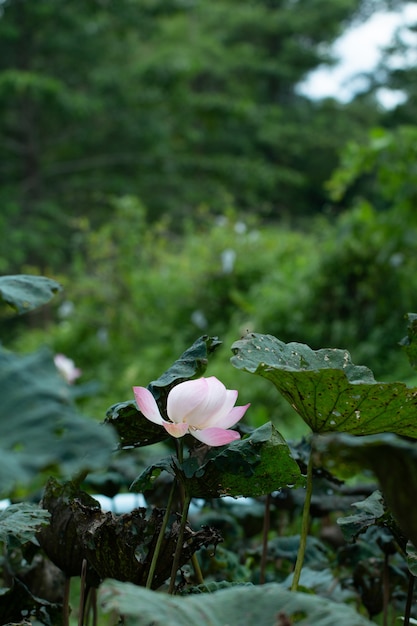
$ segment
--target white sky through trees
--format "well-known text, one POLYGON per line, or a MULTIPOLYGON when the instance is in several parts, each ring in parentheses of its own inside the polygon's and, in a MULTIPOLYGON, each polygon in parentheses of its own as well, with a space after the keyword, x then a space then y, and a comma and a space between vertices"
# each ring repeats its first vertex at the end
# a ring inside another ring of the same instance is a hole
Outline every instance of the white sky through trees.
MULTIPOLYGON (((350 28, 333 46, 333 52, 336 58, 341 60, 333 67, 321 67, 312 72, 308 78, 300 87, 300 91, 313 98, 334 97, 342 101, 348 101, 354 93, 360 91, 367 83, 357 75, 363 72, 370 72, 375 68, 381 56, 381 49, 390 43, 395 32, 398 27, 409 25, 417 22, 417 2, 408 2, 400 11, 381 13, 376 13, 366 22, 358 26, 350 28)), ((380 90, 379 97, 382 104, 387 107, 393 106, 402 100, 403 95, 399 92, 391 92, 387 90, 380 90)), ((417 49, 417 35, 414 35, 414 42, 417 49)))

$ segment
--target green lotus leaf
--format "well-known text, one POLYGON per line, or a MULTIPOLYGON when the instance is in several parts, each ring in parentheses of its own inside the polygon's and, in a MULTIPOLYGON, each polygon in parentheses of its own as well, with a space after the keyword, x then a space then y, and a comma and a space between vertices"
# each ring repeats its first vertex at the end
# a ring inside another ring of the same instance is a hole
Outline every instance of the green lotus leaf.
POLYGON ((171 457, 165 457, 152 464, 143 470, 139 476, 135 479, 130 487, 131 490, 135 492, 141 493, 153 488, 154 481, 158 478, 160 474, 164 471, 170 474, 174 477, 176 473, 173 467, 176 467, 179 471, 178 463, 175 458, 170 456, 171 457))
POLYGON ((190 454, 181 465, 175 457, 166 457, 146 468, 130 487, 135 491, 144 491, 153 487, 153 483, 163 470, 186 483, 187 490, 194 497, 213 498, 227 495, 237 497, 257 497, 288 486, 302 486, 305 482, 298 465, 291 455, 290 449, 283 438, 270 422, 253 431, 251 435, 226 446, 218 447, 198 446, 191 449, 190 454))
POLYGON ((357 512, 353 514, 338 519, 337 522, 342 531, 345 540, 350 542, 355 540, 360 534, 364 533, 371 527, 379 527, 391 537, 401 534, 389 511, 387 511, 383 496, 379 490, 375 490, 372 494, 363 500, 357 502, 353 502, 351 506, 355 508, 357 512))
POLYGON ((58 372, 49 350, 41 350, 35 353, 24 355, 16 355, 5 350, 0 350, 0 388, 1 392, 0 417, 0 494, 8 493, 13 486, 20 483, 25 484, 38 477, 40 472, 53 469, 65 476, 72 476, 79 472, 102 468, 108 461, 116 445, 116 439, 112 428, 104 426, 80 414, 73 403, 69 386, 58 372))
POLYGON ((190 457, 184 461, 182 468, 185 474, 187 485, 194 497, 208 498, 229 495, 236 497, 257 497, 288 486, 300 486, 304 484, 304 479, 298 465, 291 455, 290 449, 284 439, 271 423, 267 423, 257 429, 247 437, 220 448, 199 447, 191 451, 190 457))
POLYGON ((327 465, 332 471, 351 475, 360 469, 366 468, 372 471, 380 484, 384 499, 406 537, 417 547, 417 509, 413 505, 413 494, 417 492, 417 448, 415 442, 405 440, 393 434, 385 434, 357 437, 347 434, 331 434, 314 438, 314 447, 317 454, 320 454, 323 460, 327 459, 327 465))
POLYGON ((148 388, 157 400, 166 398, 171 388, 175 385, 186 380, 199 377, 203 375, 207 367, 209 355, 215 351, 222 343, 216 338, 205 335, 196 340, 174 363, 171 367, 156 380, 151 382, 148 386, 148 388))
POLYGON ((242 370, 262 376, 271 381, 282 395, 315 433, 338 431, 346 432, 357 435, 367 435, 385 432, 392 432, 417 439, 417 421, 415 417, 417 409, 417 390, 399 382, 392 383, 376 382, 370 369, 352 364, 349 351, 337 349, 323 349, 315 351, 306 345, 297 343, 284 343, 272 336, 252 333, 235 343, 232 347, 234 354, 231 360, 234 366, 242 370))
POLYGON ((33 539, 39 527, 48 523, 50 516, 48 512, 36 505, 28 503, 17 503, 9 506, 0 513, 0 540, 5 541, 10 538, 16 543, 24 543, 33 539))
POLYGON ((15 577, 9 588, 3 587, 0 594, 0 617, 1 623, 5 626, 27 626, 32 622, 28 622, 22 615, 29 615, 35 624, 62 624, 62 605, 45 600, 33 595, 25 584, 15 577))
POLYGON ((109 408, 106 414, 105 423, 111 424, 115 429, 119 437, 121 448, 140 447, 154 444, 167 439, 169 435, 161 426, 149 421, 138 409, 134 401, 128 401, 116 404, 109 408))
POLYGON ((14 275, 10 276, 0 276, 0 300, 8 304, 20 314, 30 311, 48 302, 53 296, 57 292, 61 290, 61 285, 53 280, 42 276, 22 275, 14 275))
POLYGON ((102 609, 106 613, 113 612, 117 615, 123 615, 126 626, 185 626, 197 624, 201 626, 223 626, 227 624, 243 626, 252 626, 257 623, 266 626, 275 626, 280 623, 285 624, 295 623, 299 626, 335 626, 369 626, 373 623, 357 613, 354 608, 343 603, 337 603, 319 596, 289 591, 278 584, 272 583, 260 586, 236 586, 209 593, 183 597, 173 597, 163 593, 150 591, 133 585, 112 580, 106 580, 100 588, 99 597, 102 609))

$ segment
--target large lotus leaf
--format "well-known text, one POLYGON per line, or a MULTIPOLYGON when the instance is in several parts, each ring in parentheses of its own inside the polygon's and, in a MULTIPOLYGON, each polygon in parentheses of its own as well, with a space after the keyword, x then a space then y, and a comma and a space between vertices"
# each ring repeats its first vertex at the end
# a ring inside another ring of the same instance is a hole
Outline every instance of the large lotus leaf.
POLYGON ((295 623, 299 626, 335 626, 370 626, 371 622, 357 613, 352 607, 342 603, 336 603, 319 596, 289 591, 275 583, 258 586, 236 586, 211 593, 184 597, 174 597, 158 592, 154 592, 132 585, 107 579, 101 587, 99 593, 101 606, 106 613, 113 611, 117 614, 123 615, 125 626, 188 626, 192 625, 207 626, 225 626, 226 624, 244 626, 259 624, 263 626, 275 626, 295 623))
POLYGON ((159 477, 161 473, 165 471, 175 477, 180 471, 179 464, 175 457, 169 456, 168 457, 164 457, 153 463, 144 469, 141 473, 133 482, 130 487, 130 490, 136 492, 141 493, 153 488, 155 480, 159 477))
POLYGON ((382 494, 378 489, 362 501, 352 503, 352 507, 357 508, 357 513, 341 518, 337 520, 346 541, 352 541, 357 538, 360 534, 365 532, 369 527, 384 523, 387 516, 382 494))
POLYGON ((254 431, 250 436, 221 447, 198 446, 190 451, 190 456, 180 465, 175 457, 167 457, 158 461, 145 469, 131 486, 136 491, 144 491, 151 488, 154 480, 164 471, 177 476, 179 480, 185 482, 188 490, 193 497, 210 498, 226 496, 243 497, 257 497, 288 486, 302 486, 305 480, 296 461, 292 458, 290 450, 286 442, 271 423, 267 423, 254 431))
POLYGON ((417 448, 416 443, 405 440, 392 434, 373 435, 359 438, 346 434, 333 434, 315 438, 315 448, 332 471, 351 475, 360 468, 367 468, 372 470, 379 482, 386 502, 406 536, 417 546, 417 509, 414 505, 414 498, 417 491, 417 448))
MULTIPOLYGON (((81 471, 100 468, 107 462, 116 445, 116 440, 113 430, 81 415, 72 402, 69 386, 59 374, 54 364, 52 356, 48 350, 42 350, 35 353, 23 356, 0 350, 0 458, 10 460, 11 468, 17 472, 14 478, 9 471, 0 473, 0 493, 7 493, 13 483, 24 483, 29 481, 41 471, 52 467, 69 477, 81 471)), ((0 470, 4 469, 4 463, 0 463, 0 470)))
POLYGON ((203 375, 207 367, 209 355, 215 351, 222 343, 216 338, 205 335, 195 341, 192 346, 185 351, 166 372, 157 379, 149 384, 148 388, 157 400, 166 397, 170 389, 175 385, 186 380, 199 377, 203 375))
MULTIPOLYGON (((350 602, 354 603, 356 598, 356 592, 351 588, 346 588, 340 583, 338 579, 332 571, 324 566, 319 569, 312 569, 304 564, 301 574, 299 583, 299 587, 336 602, 350 602)), ((293 572, 286 579, 284 584, 291 586, 293 578, 293 572)), ((284 623, 284 626, 291 626, 289 625, 284 623)))
POLYGON ((42 276, 20 275, 13 275, 11 276, 4 276, 0 277, 0 300, 7 303, 20 314, 30 311, 46 303, 53 297, 54 293, 61 289, 61 285, 53 280, 42 276))
POLYGON ((12 504, 5 509, 0 514, 0 541, 6 541, 9 537, 15 542, 20 542, 24 543, 33 539, 39 527, 48 523, 50 516, 48 512, 36 505, 28 503, 19 503, 17 504, 12 504))
POLYGON ((33 595, 25 584, 14 578, 10 588, 2 588, 0 594, 0 623, 5 626, 28 626, 31 624, 37 624, 58 625, 62 624, 62 605, 49 602, 33 595), (21 616, 26 615, 27 619, 21 616))
MULTIPOLYGON (((2 442, 0 442, 0 497, 11 492, 16 484, 25 483, 28 479, 28 475, 14 452, 4 449, 2 442)), ((1 422, 0 424, 0 433, 1 431, 1 422)))
POLYGON ((116 404, 109 408, 106 414, 105 422, 111 424, 116 430, 120 440, 120 444, 121 448, 139 447, 150 445, 164 440, 169 437, 167 431, 159 425, 151 422, 139 411, 134 401, 128 401, 116 404))
POLYGON ((357 435, 366 435, 384 432, 392 432, 410 437, 417 438, 417 389, 410 388, 402 383, 382 383, 375 381, 372 372, 367 367, 353 365, 349 352, 338 349, 323 349, 315 351, 306 345, 297 343, 286 344, 272 336, 251 333, 234 344, 232 362, 235 367, 264 377, 272 381, 282 395, 292 406, 315 433, 342 431, 357 435))
POLYGON ((271 423, 267 423, 254 431, 251 435, 221 448, 205 447, 192 450, 191 455, 183 464, 188 486, 194 496, 208 498, 229 495, 237 497, 257 497, 288 486, 300 486, 305 484, 298 465, 291 455, 290 449, 284 439, 271 423))
MULTIPOLYGON (((161 413, 166 416, 166 397, 173 386, 183 381, 202 376, 207 366, 209 355, 222 343, 217 338, 202 336, 189 348, 179 358, 169 369, 156 380, 148 384, 148 388, 158 402, 161 413)), ((119 435, 121 447, 139 447, 154 444, 168 438, 167 432, 163 428, 149 421, 138 409, 134 401, 126 401, 113 405, 108 409, 105 421, 113 425, 119 435)))

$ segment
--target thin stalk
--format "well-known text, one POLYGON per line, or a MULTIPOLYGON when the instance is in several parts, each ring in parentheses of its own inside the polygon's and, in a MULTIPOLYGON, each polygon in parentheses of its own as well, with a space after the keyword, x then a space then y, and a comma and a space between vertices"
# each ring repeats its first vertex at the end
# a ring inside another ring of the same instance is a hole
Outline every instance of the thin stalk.
POLYGON ((64 586, 63 607, 62 622, 63 626, 69 626, 69 613, 70 613, 69 609, 70 587, 71 580, 70 577, 66 577, 64 586))
POLYGON ((89 586, 86 594, 85 605, 85 626, 90 626, 90 615, 92 607, 92 601, 91 597, 92 587, 89 586))
POLYGON ((409 572, 409 582, 407 595, 407 599, 404 618, 403 625, 405 626, 409 626, 410 622, 411 610, 413 602, 413 595, 415 579, 414 575, 409 572))
POLYGON ((85 607, 86 589, 86 583, 87 563, 86 559, 83 559, 82 564, 81 575, 80 596, 79 607, 79 611, 78 626, 83 626, 84 622, 85 607))
POLYGON ((90 619, 91 599, 90 594, 91 588, 92 587, 88 586, 85 596, 85 600, 84 621, 84 625, 86 626, 90 626, 90 619))
MULTIPOLYGON (((195 575, 198 584, 204 584, 204 580, 196 552, 191 556, 191 560, 195 575)), ((180 464, 182 465, 183 461, 183 443, 181 439, 176 439, 176 445, 177 457, 180 464)), ((185 489, 183 484, 179 482, 180 501, 182 509, 184 509, 185 499, 185 489)))
POLYGON ((384 557, 383 576, 383 626, 388 626, 388 615, 390 595, 389 588, 389 555, 385 553, 384 557))
POLYGON ((97 601, 97 590, 98 589, 94 588, 91 591, 92 596, 93 616, 93 622, 92 626, 98 626, 98 622, 97 601))
POLYGON ((291 589, 291 591, 297 591, 303 565, 305 555, 310 519, 310 509, 313 487, 313 458, 312 451, 310 451, 309 459, 307 467, 306 486, 305 500, 303 508, 301 529, 300 538, 300 543, 296 561, 291 589))
POLYGON ((198 584, 203 585, 204 583, 204 579, 200 565, 198 560, 197 553, 194 552, 191 558, 191 560, 193 567, 196 579, 198 584))
POLYGON ((170 582, 168 593, 172 594, 174 592, 175 584, 176 574, 179 568, 180 559, 183 546, 183 541, 185 529, 187 522, 189 508, 191 500, 191 496, 185 493, 185 497, 184 504, 180 524, 173 564, 172 566, 170 582))
POLYGON ((89 626, 90 622, 90 615, 92 612, 92 626, 97 626, 97 618, 98 620, 97 611, 97 590, 93 587, 89 587, 88 602, 86 613, 87 615, 87 625, 89 626))
POLYGON ((177 457, 180 465, 182 465, 183 461, 183 443, 182 439, 176 439, 175 442, 176 443, 176 447, 177 457))
POLYGON ((264 522, 263 526, 262 549, 262 553, 260 567, 260 572, 259 583, 264 585, 266 577, 267 549, 268 551, 268 538, 270 526, 270 510, 271 494, 268 494, 266 498, 265 505, 264 522))
POLYGON ((171 512, 172 504, 177 482, 178 481, 174 480, 171 487, 165 512, 155 548, 149 570, 145 586, 147 589, 151 589, 153 579, 155 570, 159 556, 163 540, 165 535, 165 531, 168 523, 171 512))

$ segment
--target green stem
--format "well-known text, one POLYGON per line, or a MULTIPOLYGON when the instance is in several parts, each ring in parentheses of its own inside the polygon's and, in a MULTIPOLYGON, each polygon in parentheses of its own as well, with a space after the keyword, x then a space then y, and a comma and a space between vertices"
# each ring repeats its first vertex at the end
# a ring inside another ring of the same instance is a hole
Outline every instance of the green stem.
POLYGON ((62 622, 63 626, 69 626, 70 621, 69 620, 69 615, 70 611, 69 607, 70 589, 70 584, 71 580, 70 577, 66 577, 65 580, 64 590, 63 607, 62 622))
POLYGON ((268 494, 266 498, 265 505, 264 522, 263 526, 262 549, 262 554, 261 559, 260 570, 259 583, 264 585, 266 578, 266 566, 267 562, 268 542, 269 533, 270 525, 270 510, 271 494, 268 494))
POLYGON ((80 590, 79 611, 78 626, 83 626, 84 622, 85 610, 86 588, 87 562, 85 557, 82 562, 81 576, 80 585, 80 590))
POLYGON ((291 589, 291 591, 297 591, 298 587, 305 555, 310 519, 310 507, 313 488, 313 456, 311 450, 310 453, 307 469, 305 499, 303 508, 301 529, 300 538, 300 543, 296 561, 291 589))
POLYGON ((390 602, 389 583, 389 555, 385 553, 384 557, 383 576, 383 626, 388 626, 388 614, 390 602))
POLYGON ((412 603, 413 605, 413 592, 414 588, 415 578, 410 572, 409 575, 409 581, 406 605, 404 619, 404 623, 403 621, 404 626, 409 626, 410 622, 412 603))
POLYGON ((175 584, 176 574, 179 568, 180 559, 183 546, 183 541, 185 529, 187 522, 189 508, 191 500, 191 496, 189 494, 185 494, 185 498, 183 508, 177 542, 171 573, 170 583, 168 593, 172 594, 174 592, 175 584))
POLYGON ((191 560, 193 567, 196 579, 198 584, 203 585, 204 585, 204 579, 200 565, 198 559, 197 554, 198 553, 194 552, 191 558, 191 560))
POLYGON ((146 582, 146 588, 151 589, 153 579, 156 566, 165 534, 165 531, 170 517, 173 499, 177 483, 177 482, 174 478, 169 495, 165 513, 160 530, 150 566, 146 582))
MULTIPOLYGON (((204 580, 198 558, 196 553, 194 553, 191 558, 192 563, 196 579, 199 584, 204 584, 204 580)), ((180 439, 176 439, 176 448, 178 461, 182 466, 183 460, 183 441, 180 439)), ((184 509, 185 497, 185 490, 184 486, 181 482, 179 485, 181 508, 184 509)))
POLYGON ((97 589, 95 588, 91 588, 90 595, 91 603, 92 607, 93 621, 92 626, 98 626, 97 604, 97 589))
POLYGON ((177 456, 180 465, 184 464, 183 463, 183 442, 181 438, 179 438, 175 440, 177 456))

